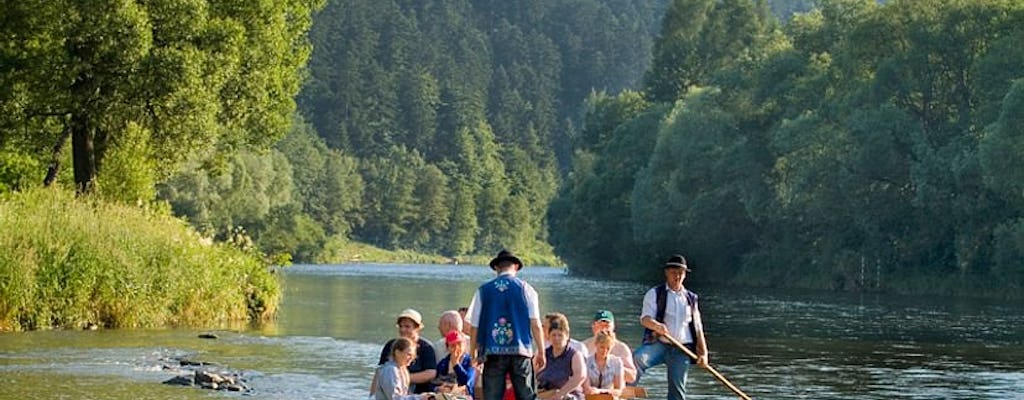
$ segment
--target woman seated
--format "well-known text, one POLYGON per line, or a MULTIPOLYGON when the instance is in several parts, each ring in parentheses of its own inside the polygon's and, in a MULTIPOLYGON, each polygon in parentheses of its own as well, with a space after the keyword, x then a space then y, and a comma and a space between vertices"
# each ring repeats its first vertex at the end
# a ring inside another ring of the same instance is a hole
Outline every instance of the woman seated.
POLYGON ((472 358, 463 347, 463 340, 458 330, 452 330, 445 335, 445 340, 448 356, 444 357, 437 365, 438 378, 435 383, 435 392, 466 395, 470 398, 474 398, 476 375, 476 370, 472 363, 472 358))
POLYGON ((372 393, 375 400, 420 400, 422 396, 409 393, 410 379, 408 367, 416 357, 416 347, 411 340, 401 337, 391 342, 389 359, 383 364, 379 366, 375 375, 372 393))
POLYGON ((546 339, 550 345, 545 351, 546 365, 537 375, 538 391, 538 398, 545 400, 560 400, 565 399, 580 400, 584 399, 582 385, 587 376, 584 358, 580 353, 569 346, 569 340, 570 332, 568 322, 564 315, 549 321, 546 332, 546 339))
POLYGON ((620 396, 625 385, 623 362, 618 356, 611 354, 611 350, 616 341, 614 333, 607 331, 600 331, 595 338, 595 351, 586 361, 586 366, 588 373, 588 378, 583 383, 583 389, 586 394, 599 394, 606 393, 616 397, 620 396))

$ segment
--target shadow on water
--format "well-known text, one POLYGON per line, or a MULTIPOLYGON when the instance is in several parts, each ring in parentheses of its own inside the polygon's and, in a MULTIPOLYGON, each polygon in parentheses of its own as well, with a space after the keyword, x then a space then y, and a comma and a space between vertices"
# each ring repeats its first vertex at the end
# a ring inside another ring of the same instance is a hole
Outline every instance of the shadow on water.
MULTIPOLYGON (((168 398, 183 399, 240 396, 159 384, 174 374, 162 367, 167 358, 184 357, 219 363, 245 372, 254 391, 245 397, 272 399, 363 399, 382 343, 396 334, 394 316, 403 308, 414 307, 425 316, 425 338, 437 339, 436 318, 442 311, 467 305, 477 285, 493 276, 487 267, 358 264, 339 266, 300 265, 287 268, 282 275, 285 295, 278 321, 256 330, 220 328, 217 340, 197 339, 198 329, 79 331, 44 331, 0 335, 0 399, 105 399, 168 398)), ((1024 306, 997 302, 808 292, 699 288, 715 368, 756 399, 1024 399, 1024 306)), ((527 267, 521 275, 539 290, 543 312, 558 311, 568 314, 575 338, 589 337, 591 316, 599 308, 615 312, 620 339, 635 347, 641 335, 638 317, 641 299, 648 285, 572 278, 555 268, 527 267)), ((692 371, 688 387, 691 399, 733 399, 732 395, 706 372, 692 371)), ((664 398, 664 369, 659 367, 644 382, 654 398, 664 398)))

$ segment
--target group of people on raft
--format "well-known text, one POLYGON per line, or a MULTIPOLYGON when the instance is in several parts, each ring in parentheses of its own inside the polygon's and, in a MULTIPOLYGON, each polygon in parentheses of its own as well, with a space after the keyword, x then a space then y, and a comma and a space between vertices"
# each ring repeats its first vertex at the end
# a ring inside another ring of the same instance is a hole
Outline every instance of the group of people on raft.
POLYGON ((497 277, 479 286, 468 308, 443 312, 437 322, 441 339, 433 344, 419 335, 424 327, 421 314, 413 309, 403 310, 396 318, 399 337, 385 343, 370 389, 370 396, 377 400, 481 399, 486 400, 583 400, 588 395, 602 394, 617 399, 628 386, 636 386, 646 370, 661 363, 667 366, 669 400, 684 400, 688 367, 692 363, 707 367, 707 349, 696 295, 681 285, 689 269, 683 256, 674 254, 663 265, 666 284, 653 287, 645 294, 640 321, 645 329, 643 343, 634 351, 615 336, 615 317, 609 310, 597 310, 591 325, 593 336, 581 342, 572 338, 567 317, 560 313, 540 314, 538 296, 533 287, 516 275, 523 266, 522 260, 504 249, 489 263, 497 277), (681 343, 698 356, 694 361, 672 343, 681 343))

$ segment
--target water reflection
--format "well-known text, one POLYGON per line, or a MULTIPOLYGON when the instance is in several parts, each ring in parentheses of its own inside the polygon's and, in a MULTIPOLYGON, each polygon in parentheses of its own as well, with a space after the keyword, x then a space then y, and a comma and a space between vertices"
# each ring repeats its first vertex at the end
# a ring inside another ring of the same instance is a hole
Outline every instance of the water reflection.
MULTIPOLYGON (((282 274, 285 292, 279 320, 258 330, 220 327, 218 340, 199 340, 195 329, 80 331, 49 331, 0 335, 0 399, 73 399, 202 398, 233 395, 160 385, 170 374, 160 368, 160 358, 192 356, 246 371, 256 392, 247 397, 266 399, 362 399, 383 341, 397 334, 394 317, 403 308, 414 307, 424 315, 426 338, 437 339, 436 319, 442 311, 466 305, 478 285, 494 275, 487 267, 364 265, 336 266, 292 266, 282 274)), ((806 292, 696 288, 700 295, 715 367, 755 399, 1024 399, 1024 310, 1021 303, 806 292)), ((528 267, 521 274, 540 292, 542 312, 559 311, 569 316, 575 338, 588 336, 591 315, 599 308, 615 312, 620 338, 635 347, 641 335, 638 319, 641 298, 648 285, 570 278, 559 269, 528 267)), ((732 395, 707 373, 694 371, 689 386, 691 399, 733 399, 732 395)), ((654 398, 664 397, 663 369, 658 368, 645 383, 654 398)))

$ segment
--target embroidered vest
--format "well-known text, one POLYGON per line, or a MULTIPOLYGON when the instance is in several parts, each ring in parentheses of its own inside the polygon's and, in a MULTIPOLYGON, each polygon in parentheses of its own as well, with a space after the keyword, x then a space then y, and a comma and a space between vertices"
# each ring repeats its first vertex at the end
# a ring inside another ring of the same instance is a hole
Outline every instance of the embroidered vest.
POLYGON ((480 301, 481 305, 480 326, 477 332, 477 341, 483 356, 492 355, 516 355, 529 357, 533 355, 531 347, 532 343, 529 314, 526 297, 525 282, 516 277, 505 275, 500 276, 486 283, 480 287, 480 301))
MULTIPOLYGON (((664 319, 667 300, 667 286, 663 284, 655 287, 656 295, 656 311, 655 320, 664 324, 664 319)), ((688 327, 692 337, 695 341, 697 337, 694 321, 696 320, 697 294, 689 290, 685 290, 685 295, 688 307, 692 317, 688 327)), ((649 329, 645 328, 642 340, 642 344, 650 344, 657 340, 657 335, 649 329)))

